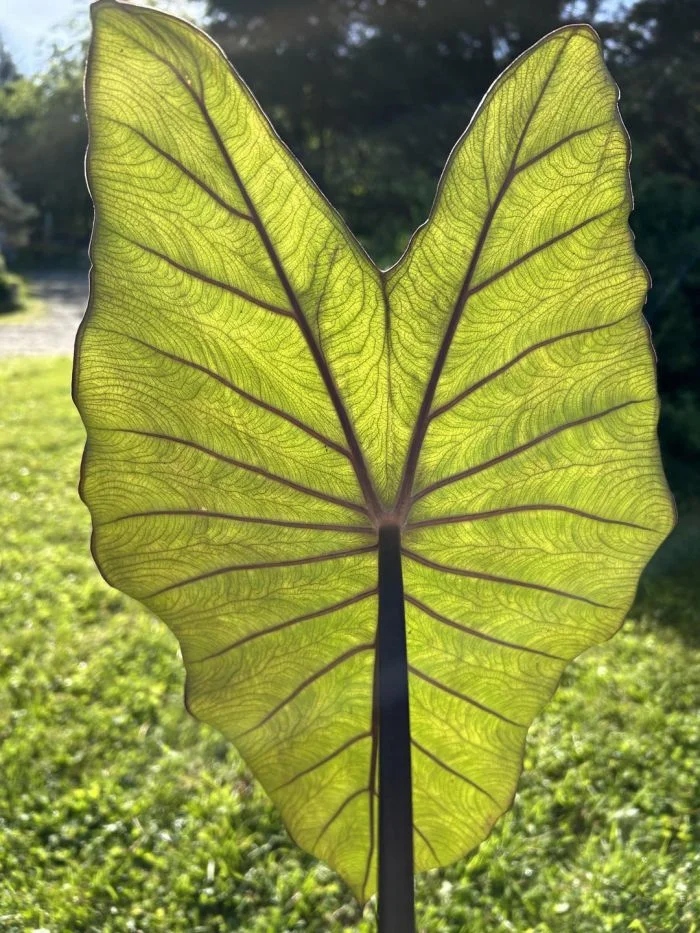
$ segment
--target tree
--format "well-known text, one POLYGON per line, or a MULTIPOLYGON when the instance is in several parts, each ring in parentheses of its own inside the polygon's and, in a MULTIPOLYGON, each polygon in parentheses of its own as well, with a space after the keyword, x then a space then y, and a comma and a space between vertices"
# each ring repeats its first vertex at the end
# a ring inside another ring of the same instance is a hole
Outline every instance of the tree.
MULTIPOLYGON (((7 129, 0 125, 0 254, 9 247, 24 245, 28 236, 27 224, 35 215, 35 210, 23 201, 17 192, 16 187, 4 165, 2 149, 7 137, 7 129)), ((11 83, 20 77, 11 56, 0 35, 0 94, 11 83)))
POLYGON ((82 97, 83 63, 79 58, 56 56, 44 74, 36 78, 15 78, 0 86, 0 124, 4 134, 3 160, 8 171, 16 181, 18 195, 38 208, 40 223, 34 225, 31 238, 32 249, 41 253, 63 252, 73 254, 87 245, 91 219, 91 209, 85 182, 83 165, 87 134, 82 97))
POLYGON ((700 4, 674 0, 640 0, 622 18, 605 25, 613 67, 625 89, 620 105, 633 140, 632 176, 638 201, 631 219, 640 254, 650 268, 654 284, 646 310, 659 360, 659 381, 664 405, 660 428, 673 486, 685 497, 697 484, 696 473, 685 465, 700 457, 700 266, 700 113, 696 104, 700 96, 700 4))
POLYGON ((23 201, 18 195, 8 173, 0 163, 0 255, 9 248, 15 248, 25 245, 28 240, 28 224, 36 215, 35 209, 23 201))
MULTIPOLYGON (((0 148, 0 312, 12 310, 19 306, 21 302, 20 281, 15 277, 7 274, 4 254, 7 250, 20 246, 27 242, 28 224, 35 214, 34 208, 24 202, 18 195, 12 180, 2 164, 2 152, 0 148)), ((17 79, 18 74, 11 57, 0 37, 0 88, 9 82, 17 79)), ((0 147, 4 139, 0 133, 0 147)))
POLYGON ((19 74, 11 55, 0 35, 0 86, 17 79, 19 74))
POLYGON ((208 0, 212 32, 275 121, 282 134, 376 258, 383 262, 396 258, 410 230, 427 215, 436 180, 447 155, 489 83, 503 66, 537 38, 560 24, 566 4, 553 0, 534 5, 517 0, 477 0, 466 5, 447 0, 318 0, 300 5, 289 0, 208 0))

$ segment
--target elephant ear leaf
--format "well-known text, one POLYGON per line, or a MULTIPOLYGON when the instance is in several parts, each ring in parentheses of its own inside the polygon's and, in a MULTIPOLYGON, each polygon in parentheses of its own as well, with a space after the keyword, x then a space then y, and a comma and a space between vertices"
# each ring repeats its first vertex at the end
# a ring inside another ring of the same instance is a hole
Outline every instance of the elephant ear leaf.
POLYGON ((511 66, 491 89, 448 162, 431 215, 397 265, 384 274, 377 269, 275 134, 245 85, 206 35, 171 16, 109 0, 92 5, 94 27, 86 85, 90 138, 87 172, 96 209, 90 305, 78 339, 73 391, 88 432, 80 490, 93 515, 93 552, 105 578, 161 616, 178 638, 187 672, 186 701, 192 713, 230 738, 280 810, 294 840, 338 869, 362 902, 375 891, 379 786, 377 713, 378 529, 400 527, 406 604, 416 870, 448 864, 480 843, 513 798, 528 726, 552 694, 566 661, 615 633, 631 603, 639 574, 673 524, 673 509, 661 468, 655 433, 658 408, 652 353, 641 310, 648 282, 629 233, 628 144, 595 33, 583 26, 566 27, 545 38, 511 66))

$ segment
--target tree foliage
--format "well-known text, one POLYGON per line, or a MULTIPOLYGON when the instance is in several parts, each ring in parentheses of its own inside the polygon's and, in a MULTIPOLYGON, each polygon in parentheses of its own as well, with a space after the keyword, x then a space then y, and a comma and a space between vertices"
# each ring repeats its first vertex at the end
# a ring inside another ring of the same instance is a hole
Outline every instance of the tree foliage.
POLYGON ((310 5, 275 0, 263 4, 226 0, 214 0, 208 5, 212 18, 211 31, 279 125, 283 135, 376 258, 384 262, 392 261, 405 244, 410 229, 427 214, 436 178, 451 147, 487 87, 507 62, 560 22, 563 2, 552 0, 535 5, 509 0, 456 4, 450 0, 399 0, 389 3, 360 0, 320 0, 310 5))
POLYGON ((5 142, 2 148, 4 165, 17 183, 18 195, 38 209, 32 232, 32 249, 50 255, 57 250, 71 254, 85 248, 91 225, 91 207, 84 179, 84 154, 87 134, 82 93, 83 64, 81 60, 58 55, 43 75, 31 78, 17 78, 0 86, 0 128, 5 142))
MULTIPOLYGON (((32 206, 24 202, 17 192, 17 187, 3 164, 3 144, 6 138, 5 133, 0 130, 0 312, 14 309, 20 305, 20 282, 15 277, 8 275, 3 253, 26 244, 28 237, 28 226, 36 212, 32 206)), ((18 75, 12 59, 0 38, 0 94, 4 86, 17 79, 18 75)))
POLYGON ((638 204, 632 219, 640 254, 652 271, 653 285, 647 310, 659 359, 659 379, 664 405, 661 429, 671 479, 683 498, 691 494, 697 480, 686 465, 700 456, 700 225, 700 85, 700 4, 675 0, 643 0, 633 5, 626 18, 610 27, 612 61, 626 84, 622 105, 634 143, 632 173, 638 204))
MULTIPOLYGON (((536 37, 570 20, 592 21, 603 38, 609 65, 623 90, 621 108, 633 142, 632 173, 638 207, 632 219, 640 254, 652 272, 653 286, 647 308, 660 361, 659 378, 667 416, 662 419, 662 438, 675 460, 700 455, 700 398, 697 375, 700 370, 700 223, 697 207, 700 197, 700 4, 679 0, 638 0, 618 6, 612 3, 514 0, 475 0, 469 3, 431 0, 207 0, 208 28, 252 86, 282 135, 381 266, 395 261, 411 232, 427 216, 439 172, 454 141, 495 74, 536 37)), ((4 165, 14 180, 16 194, 42 212, 32 226, 32 252, 44 254, 44 220, 50 211, 55 245, 71 251, 87 246, 92 212, 83 182, 83 157, 86 135, 81 103, 83 67, 79 55, 56 55, 46 73, 32 79, 18 79, 6 56, 0 55, 0 126, 6 131, 4 165)))

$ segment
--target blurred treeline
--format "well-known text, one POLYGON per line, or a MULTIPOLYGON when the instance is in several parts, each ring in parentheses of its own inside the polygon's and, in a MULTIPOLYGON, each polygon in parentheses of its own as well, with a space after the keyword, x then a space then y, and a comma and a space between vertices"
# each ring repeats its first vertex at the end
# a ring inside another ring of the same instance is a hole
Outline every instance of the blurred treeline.
MULTIPOLYGON (((693 499, 700 449, 700 0, 640 0, 636 2, 533 0, 207 0, 206 28, 220 43, 266 109, 281 134, 380 266, 396 260, 413 229, 426 218, 445 159, 490 83, 510 61, 542 35, 565 22, 592 22, 604 41, 609 66, 622 91, 621 110, 633 141, 632 177, 637 206, 631 220, 639 251, 655 280, 646 309, 659 359, 659 377, 663 401, 662 438, 668 474, 681 501, 693 499)), ((85 254, 92 218, 82 170, 86 131, 82 107, 83 58, 73 50, 55 53, 44 75, 28 78, 18 75, 8 54, 0 49, 0 245, 21 265, 71 261, 85 254)))

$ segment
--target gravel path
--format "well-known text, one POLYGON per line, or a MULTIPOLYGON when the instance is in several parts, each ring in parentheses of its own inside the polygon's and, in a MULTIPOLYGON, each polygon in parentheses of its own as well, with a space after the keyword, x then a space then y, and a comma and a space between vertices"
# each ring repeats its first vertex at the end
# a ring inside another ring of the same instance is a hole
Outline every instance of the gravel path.
POLYGON ((76 331, 86 308, 88 293, 88 272, 58 272, 33 276, 29 283, 34 296, 45 304, 45 311, 38 318, 12 324, 12 315, 0 322, 0 357, 23 355, 72 355, 76 331))

